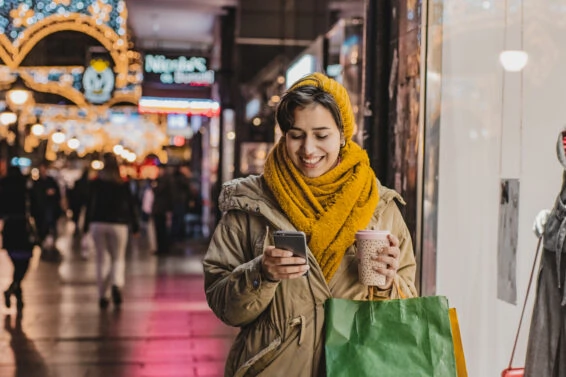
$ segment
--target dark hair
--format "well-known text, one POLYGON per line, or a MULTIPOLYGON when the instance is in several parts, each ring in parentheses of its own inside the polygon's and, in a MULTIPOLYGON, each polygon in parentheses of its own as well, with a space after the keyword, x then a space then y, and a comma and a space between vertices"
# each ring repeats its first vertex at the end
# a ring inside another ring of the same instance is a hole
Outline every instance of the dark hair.
POLYGON ((284 135, 295 124, 295 109, 303 109, 315 104, 320 105, 330 111, 340 131, 343 132, 343 124, 341 114, 338 106, 333 96, 327 92, 320 88, 312 85, 306 85, 293 88, 284 94, 277 107, 276 114, 276 120, 284 135))
POLYGON ((6 175, 11 177, 14 176, 19 176, 19 177, 23 176, 23 175, 20 168, 17 166, 10 165, 7 170, 7 174, 6 175))
POLYGON ((104 166, 102 170, 99 175, 100 178, 104 180, 114 181, 118 182, 122 182, 122 180, 119 169, 119 165, 116 156, 112 153, 108 152, 104 154, 102 159, 104 166))

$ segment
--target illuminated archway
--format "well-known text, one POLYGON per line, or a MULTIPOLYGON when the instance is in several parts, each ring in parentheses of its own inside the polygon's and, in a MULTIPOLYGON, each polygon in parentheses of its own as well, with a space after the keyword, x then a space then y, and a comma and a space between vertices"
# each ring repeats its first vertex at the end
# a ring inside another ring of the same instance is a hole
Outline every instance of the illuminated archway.
POLYGON ((52 15, 33 25, 26 29, 22 34, 21 43, 16 40, 13 45, 5 34, 0 34, 0 58, 12 69, 16 70, 26 56, 38 42, 47 36, 54 33, 64 31, 74 31, 83 33, 90 36, 100 42, 108 51, 114 61, 117 78, 116 81, 116 88, 124 87, 127 83, 128 67, 129 63, 127 54, 128 48, 126 38, 121 37, 111 28, 104 24, 98 24, 94 18, 81 14, 71 14, 67 15, 52 15))

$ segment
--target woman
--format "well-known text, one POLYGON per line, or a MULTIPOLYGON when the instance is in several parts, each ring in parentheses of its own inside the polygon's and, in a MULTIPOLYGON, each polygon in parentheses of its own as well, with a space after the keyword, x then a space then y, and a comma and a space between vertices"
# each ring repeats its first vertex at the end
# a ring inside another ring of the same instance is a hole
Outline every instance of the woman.
POLYGON ((28 180, 23 175, 18 166, 10 166, 7 172, 7 176, 0 180, 0 214, 4 222, 2 230, 3 246, 7 251, 13 265, 13 280, 8 289, 4 292, 5 306, 10 309, 12 295, 16 300, 16 307, 20 312, 24 305, 21 284, 28 269, 34 244, 37 240, 37 235, 35 232, 35 222, 30 213, 31 200, 30 189, 28 186, 28 180))
POLYGON ((138 234, 139 226, 134 199, 127 182, 122 179, 116 157, 110 153, 106 153, 103 157, 104 166, 97 178, 91 182, 85 218, 84 230, 85 234, 90 230, 95 244, 96 254, 96 267, 99 296, 99 306, 102 310, 109 306, 108 292, 111 287, 111 297, 115 306, 119 307, 122 302, 122 295, 121 291, 125 282, 125 257, 129 231, 129 225, 134 234, 138 234), (107 268, 105 261, 107 252, 110 257, 110 264, 107 268))
POLYGON ((242 327, 229 354, 225 371, 225 376, 274 376, 283 374, 293 376, 325 376, 324 354, 324 302, 331 297, 361 300, 367 299, 370 293, 380 299, 397 298, 399 288, 409 297, 415 296, 414 278, 416 267, 409 233, 395 202, 402 200, 397 193, 380 186, 370 166, 367 154, 351 140, 354 128, 354 115, 344 86, 316 72, 294 84, 279 103, 275 116, 284 135, 268 156, 263 175, 234 180, 224 185, 219 201, 220 208, 224 213, 213 235, 204 260, 205 286, 208 303, 217 316, 228 325, 242 327), (387 264, 387 268, 377 270, 387 276, 385 286, 369 288, 359 283, 354 242, 356 231, 363 229, 387 229, 391 231, 390 248, 378 259, 387 264), (308 265, 290 252, 273 247, 273 231, 280 230, 301 230, 306 233, 308 242, 308 265))

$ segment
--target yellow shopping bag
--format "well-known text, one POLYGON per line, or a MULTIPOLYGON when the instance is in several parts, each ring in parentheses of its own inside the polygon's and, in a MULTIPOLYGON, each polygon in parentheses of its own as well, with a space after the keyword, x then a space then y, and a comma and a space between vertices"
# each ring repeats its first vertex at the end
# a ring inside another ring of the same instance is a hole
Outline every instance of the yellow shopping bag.
POLYGON ((462 343, 459 325, 457 314, 455 308, 449 308, 449 316, 451 325, 452 333, 452 338, 454 346, 454 351, 457 371, 458 377, 468 377, 464 353, 462 343))

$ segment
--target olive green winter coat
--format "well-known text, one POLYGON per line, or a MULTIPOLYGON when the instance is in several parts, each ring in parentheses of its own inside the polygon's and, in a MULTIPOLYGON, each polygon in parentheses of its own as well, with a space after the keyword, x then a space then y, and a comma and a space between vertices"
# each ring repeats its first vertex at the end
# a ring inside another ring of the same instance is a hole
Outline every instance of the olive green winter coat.
MULTIPOLYGON (((295 377, 324 376, 324 303, 329 297, 363 300, 368 298, 368 288, 358 283, 358 276, 355 244, 348 249, 338 270, 328 285, 313 255, 309 252, 308 261, 311 267, 307 277, 273 282, 261 278, 261 256, 265 247, 273 244, 273 232, 277 230, 291 230, 295 229, 280 208, 261 176, 251 176, 225 183, 218 203, 224 214, 215 231, 204 259, 205 287, 208 304, 217 316, 228 325, 240 327, 240 331, 231 349, 226 363, 225 376, 291 376, 295 377)), ((380 200, 367 229, 387 229, 399 238, 401 254, 396 280, 399 286, 408 297, 416 296, 414 282, 416 267, 410 235, 395 201, 404 202, 395 191, 379 186, 380 200)), ((376 290, 375 294, 379 299, 398 298, 396 290, 376 290)))

